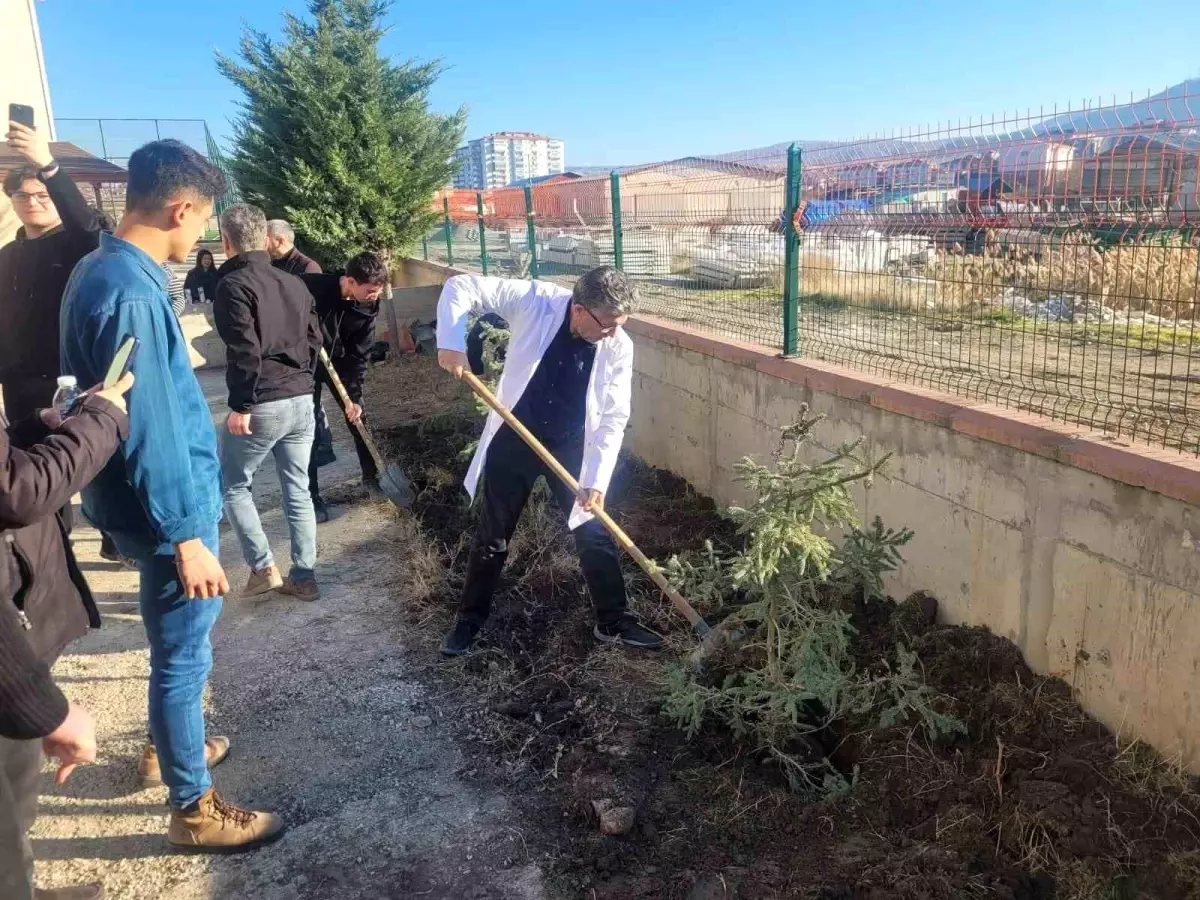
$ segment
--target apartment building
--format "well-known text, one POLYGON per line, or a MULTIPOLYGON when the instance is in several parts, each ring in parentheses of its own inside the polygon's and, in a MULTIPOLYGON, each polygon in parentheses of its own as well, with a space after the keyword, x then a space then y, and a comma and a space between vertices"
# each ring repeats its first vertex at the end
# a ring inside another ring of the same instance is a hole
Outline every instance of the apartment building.
POLYGON ((470 142, 456 152, 456 159, 462 164, 454 182, 456 188, 471 189, 485 189, 498 188, 529 179, 565 172, 565 150, 563 141, 537 134, 524 132, 501 132, 488 135, 470 142))

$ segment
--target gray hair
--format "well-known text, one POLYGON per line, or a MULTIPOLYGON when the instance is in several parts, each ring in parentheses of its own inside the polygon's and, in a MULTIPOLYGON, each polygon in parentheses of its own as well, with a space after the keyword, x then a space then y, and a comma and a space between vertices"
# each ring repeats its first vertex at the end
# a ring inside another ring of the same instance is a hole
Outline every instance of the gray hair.
POLYGON ((223 236, 227 238, 234 251, 239 254, 257 250, 264 250, 266 246, 267 224, 264 212, 256 206, 246 204, 237 204, 226 209, 219 219, 223 236))
POLYGON ((627 315, 632 312, 638 300, 638 294, 635 284, 625 273, 610 266, 600 266, 585 272, 576 282, 572 295, 572 302, 591 310, 605 311, 615 316, 627 315))
POLYGON ((293 228, 286 220, 280 219, 273 219, 266 222, 267 232, 270 237, 283 237, 290 243, 294 243, 295 233, 293 228))

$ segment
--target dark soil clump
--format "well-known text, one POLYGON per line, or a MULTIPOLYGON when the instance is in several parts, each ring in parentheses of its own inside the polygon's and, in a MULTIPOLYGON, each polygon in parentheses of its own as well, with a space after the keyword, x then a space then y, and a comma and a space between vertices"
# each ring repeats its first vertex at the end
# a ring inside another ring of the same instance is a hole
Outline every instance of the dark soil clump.
MULTIPOLYGON (((855 786, 845 797, 807 804, 791 793, 777 766, 712 730, 689 742, 659 714, 664 666, 696 642, 631 560, 625 568, 635 611, 670 642, 662 655, 598 648, 591 639, 591 609, 568 534, 548 498, 535 496, 511 548, 509 566, 479 653, 437 669, 461 710, 462 734, 478 746, 479 776, 501 779, 541 832, 523 835, 564 898, 686 900, 777 898, 856 900, 981 897, 1080 900, 1139 897, 1176 900, 1200 899, 1200 801, 1185 775, 1140 744, 1126 744, 1081 711, 1064 681, 1034 675, 1012 643, 981 629, 937 625, 935 597, 853 604, 859 666, 869 670, 892 656, 898 642, 917 652, 926 680, 968 732, 930 744, 911 726, 836 735, 825 749, 855 786), (594 801, 635 810, 634 828, 621 838, 601 834, 594 801)), ((415 516, 443 554, 451 575, 429 608, 405 610, 422 628, 431 657, 456 605, 473 518, 460 484, 482 421, 458 395, 449 411, 385 430, 387 442, 418 488, 415 516)), ((704 545, 733 546, 739 538, 713 505, 677 477, 626 458, 617 473, 607 507, 648 555, 659 559, 704 545)), ((372 378, 396 378, 396 390, 405 391, 407 364, 373 370, 372 378)))

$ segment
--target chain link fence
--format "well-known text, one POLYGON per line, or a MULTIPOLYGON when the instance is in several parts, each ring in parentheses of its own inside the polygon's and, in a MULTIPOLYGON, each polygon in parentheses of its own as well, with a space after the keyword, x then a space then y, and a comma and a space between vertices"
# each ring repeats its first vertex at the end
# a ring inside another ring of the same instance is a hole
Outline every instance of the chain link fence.
POLYGON ((1200 208, 1196 194, 1200 142, 1193 82, 1140 101, 1046 111, 904 135, 835 144, 795 144, 718 157, 694 157, 623 170, 601 178, 556 177, 530 187, 479 192, 455 191, 439 198, 444 224, 424 241, 427 258, 493 274, 570 281, 593 265, 615 264, 638 279, 644 312, 794 355, 828 360, 902 381, 1042 414, 1124 439, 1200 454, 1200 334, 1196 323, 1200 270, 1200 208))

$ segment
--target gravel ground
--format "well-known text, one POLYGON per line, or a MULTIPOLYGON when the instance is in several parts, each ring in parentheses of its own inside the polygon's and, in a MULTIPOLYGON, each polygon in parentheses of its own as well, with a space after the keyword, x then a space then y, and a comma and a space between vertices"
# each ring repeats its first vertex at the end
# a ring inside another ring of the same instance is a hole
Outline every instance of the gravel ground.
MULTIPOLYGON (((233 738, 231 758, 215 772, 216 785, 233 800, 281 812, 291 829, 279 844, 246 856, 213 858, 174 854, 166 845, 165 789, 139 791, 134 771, 144 743, 148 653, 136 607, 136 575, 98 558, 99 536, 87 527, 76 530, 76 547, 102 608, 106 626, 76 643, 56 667, 56 677, 72 699, 90 709, 98 720, 101 759, 58 788, 45 776, 34 842, 42 887, 100 880, 116 900, 247 898, 282 900, 421 897, 533 900, 544 896, 540 870, 525 851, 524 824, 496 790, 480 782, 418 674, 433 661, 408 650, 385 574, 396 566, 393 513, 386 507, 356 501, 339 506, 337 518, 319 528, 321 600, 313 605, 274 595, 250 600, 229 599, 214 635, 215 661, 209 696, 210 730, 233 738)), ((281 566, 289 557, 273 466, 267 464, 255 485, 263 520, 281 566)), ((352 498, 358 467, 347 435, 338 433, 339 462, 321 473, 332 494, 352 498)), ((248 575, 231 533, 222 532, 222 559, 235 589, 248 575)), ((214 411, 223 410, 223 370, 199 372, 214 411)))

